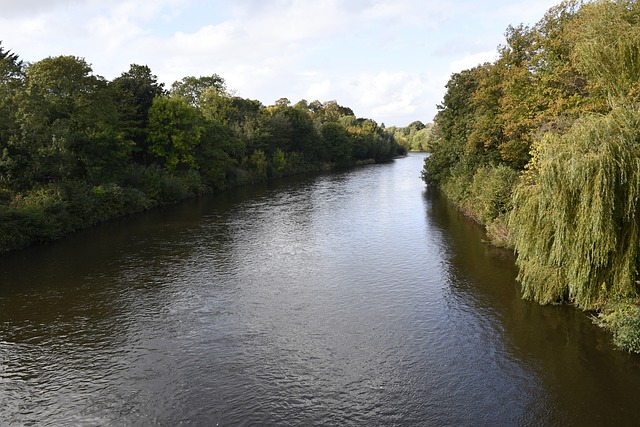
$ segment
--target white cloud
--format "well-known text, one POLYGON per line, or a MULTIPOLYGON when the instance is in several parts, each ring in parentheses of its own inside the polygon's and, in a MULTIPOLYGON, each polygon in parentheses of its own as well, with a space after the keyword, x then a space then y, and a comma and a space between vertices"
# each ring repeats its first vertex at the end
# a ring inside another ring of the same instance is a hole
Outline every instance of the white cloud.
POLYGON ((451 62, 450 67, 450 71, 453 73, 457 73, 463 70, 472 68, 478 65, 480 65, 486 62, 493 62, 497 57, 497 50, 491 50, 493 51, 488 51, 469 54, 462 58, 451 62))
POLYGON ((321 100, 325 101, 331 98, 331 84, 330 80, 326 79, 319 82, 315 82, 311 84, 306 92, 306 99, 309 101, 317 100, 321 100))
POLYGON ((300 99, 336 100, 361 115, 391 125, 416 120, 431 120, 450 74, 493 59, 507 24, 538 21, 552 0, 518 0, 514 3, 503 0, 442 2, 433 0, 119 0, 25 0, 19 2, 0 0, 4 11, 0 18, 2 46, 13 51, 29 62, 56 55, 69 54, 85 57, 96 73, 111 79, 128 69, 131 63, 147 65, 167 85, 186 76, 220 74, 238 95, 268 103, 285 96, 294 102, 300 99))

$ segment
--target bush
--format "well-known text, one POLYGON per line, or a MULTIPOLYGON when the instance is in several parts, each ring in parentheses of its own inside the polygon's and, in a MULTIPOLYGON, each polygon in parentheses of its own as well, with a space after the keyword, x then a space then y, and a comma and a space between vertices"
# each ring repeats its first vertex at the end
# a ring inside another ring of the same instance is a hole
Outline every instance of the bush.
POLYGON ((600 312, 595 320, 598 325, 613 333, 613 341, 615 345, 621 349, 632 352, 640 353, 640 308, 637 300, 615 300, 605 305, 604 309, 600 312))
POLYGON ((185 172, 180 177, 190 197, 196 196, 205 193, 205 187, 202 181, 201 176, 196 170, 192 170, 192 169, 185 172))
POLYGON ((189 197, 189 193, 188 189, 183 182, 179 177, 170 175, 163 178, 161 182, 161 194, 160 201, 163 203, 172 203, 189 197))
POLYGON ((11 204, 3 210, 3 233, 9 237, 4 238, 4 250, 16 247, 21 247, 33 242, 43 242, 61 237, 67 231, 68 215, 60 187, 53 184, 37 188, 16 196, 11 204))
POLYGON ((128 187, 126 187, 122 189, 123 191, 123 195, 124 211, 127 213, 134 213, 141 212, 150 208, 151 206, 151 202, 141 190, 128 187))
POLYGON ((473 177, 470 190, 471 196, 471 201, 475 215, 483 224, 487 224, 497 218, 498 216, 506 214, 509 209, 511 197, 513 189, 517 182, 519 173, 512 169, 503 165, 489 167, 482 167, 478 169, 473 177))
POLYGON ((122 188, 115 184, 104 184, 104 185, 93 186, 92 192, 96 201, 94 211, 94 216, 95 222, 99 222, 122 215, 125 211, 124 194, 122 188))

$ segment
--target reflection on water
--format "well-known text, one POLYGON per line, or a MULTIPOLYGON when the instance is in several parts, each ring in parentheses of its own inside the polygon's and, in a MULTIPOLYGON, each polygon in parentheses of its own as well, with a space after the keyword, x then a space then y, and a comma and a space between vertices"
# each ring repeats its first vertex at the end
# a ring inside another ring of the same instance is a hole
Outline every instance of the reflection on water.
POLYGON ((639 358, 611 349, 607 336, 595 327, 584 313, 565 307, 542 307, 519 299, 512 254, 484 244, 482 232, 418 180, 423 156, 415 155, 388 164, 363 167, 347 172, 288 180, 262 187, 239 190, 118 221, 77 234, 56 243, 0 257, 0 417, 3 425, 174 425, 184 423, 206 425, 634 425, 640 414, 635 398, 640 380, 639 358))

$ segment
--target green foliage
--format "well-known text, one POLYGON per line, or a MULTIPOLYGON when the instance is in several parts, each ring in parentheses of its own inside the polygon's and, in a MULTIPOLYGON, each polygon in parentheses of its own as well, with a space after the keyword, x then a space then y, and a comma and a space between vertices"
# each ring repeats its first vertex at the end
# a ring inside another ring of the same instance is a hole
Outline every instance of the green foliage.
POLYGON ((192 76, 184 77, 181 81, 177 81, 172 84, 171 93, 172 96, 184 99, 188 104, 194 107, 201 107, 203 100, 203 95, 210 91, 212 89, 217 93, 226 94, 226 88, 224 79, 216 74, 209 76, 202 76, 198 78, 192 76))
POLYGON ((257 179, 266 179, 268 171, 268 163, 266 154, 261 150, 257 150, 251 155, 250 162, 252 167, 255 175, 257 179))
POLYGON ((134 158, 136 162, 146 164, 150 161, 147 144, 148 114, 155 97, 165 95, 164 84, 158 82, 156 77, 147 66, 132 64, 129 71, 123 73, 109 84, 118 111, 120 126, 125 138, 134 142, 134 158))
MULTIPOLYGON (((452 75, 430 134, 430 155, 425 161, 423 178, 428 185, 438 186, 465 212, 485 224, 491 237, 515 247, 523 295, 543 303, 570 302, 584 309, 605 308, 608 300, 635 297, 640 263, 639 247, 640 147, 640 10, 636 1, 599 1, 584 3, 577 0, 569 0, 552 7, 534 27, 510 26, 496 61, 452 75)), ((637 307, 604 311, 603 315, 614 331, 615 339, 626 348, 638 348, 639 329, 637 307)))
MULTIPOLYGON (((16 55, 0 46, 0 251, 56 238, 68 232, 119 216, 210 192, 286 175, 323 169, 330 165, 351 166, 358 163, 385 161, 402 152, 393 135, 372 120, 355 118, 352 110, 331 101, 325 103, 301 101, 292 106, 288 98, 279 99, 273 106, 265 107, 258 101, 232 96, 220 76, 186 77, 173 84, 169 94, 147 66, 132 64, 128 70, 110 82, 96 75, 84 59, 73 56, 50 57, 28 65, 23 64, 16 55)), ((412 126, 423 128, 418 121, 412 126)))
POLYGON ((197 166, 195 160, 195 148, 198 144, 203 130, 198 110, 188 104, 183 98, 165 97, 156 97, 149 112, 149 129, 148 133, 149 151, 156 156, 162 162, 164 169, 171 174, 179 167, 186 168, 193 168, 197 166))
POLYGON ((506 214, 510 209, 511 195, 514 187, 518 180, 519 174, 509 167, 502 165, 491 167, 480 167, 475 173, 470 187, 471 203, 473 207, 474 215, 483 223, 488 223, 498 217, 506 214))
POLYGON ((274 153, 272 158, 272 162, 273 166, 277 172, 281 172, 284 171, 286 164, 285 153, 279 148, 277 148, 274 153))
POLYGON ((629 101, 636 102, 640 101, 640 5, 636 0, 601 1, 586 4, 581 11, 580 37, 576 46, 576 53, 580 68, 605 91, 612 102, 629 101))
POLYGON ((613 333, 613 341, 616 346, 623 350, 636 353, 640 353, 640 307, 637 300, 615 299, 608 303, 598 315, 596 319, 597 324, 613 333))
POLYGON ((424 125, 421 121, 415 121, 406 127, 400 128, 392 127, 388 129, 388 132, 393 135, 395 141, 407 151, 411 151, 426 152, 431 150, 431 145, 433 124, 424 125))
POLYGON ((124 210, 124 193, 121 187, 115 184, 106 184, 93 187, 92 191, 95 202, 94 207, 94 213, 96 222, 102 221, 122 215, 124 210))
POLYGON ((616 109, 606 116, 587 116, 577 122, 565 136, 548 135, 536 149, 536 160, 529 175, 517 189, 514 196, 514 208, 508 221, 518 255, 519 277, 525 295, 541 302, 570 301, 585 309, 594 308, 612 294, 628 296, 635 293, 640 244, 638 200, 640 196, 640 112, 628 109, 616 109))
POLYGON ((333 162, 340 167, 348 166, 352 161, 352 147, 347 130, 342 126, 334 122, 326 122, 321 127, 321 134, 326 148, 325 157, 328 161, 333 162))

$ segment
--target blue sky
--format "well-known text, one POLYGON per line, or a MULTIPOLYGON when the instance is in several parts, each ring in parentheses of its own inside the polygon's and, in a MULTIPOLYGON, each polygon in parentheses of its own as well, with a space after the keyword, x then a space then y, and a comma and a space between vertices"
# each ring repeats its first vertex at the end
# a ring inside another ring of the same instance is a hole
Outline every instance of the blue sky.
POLYGON ((127 71, 132 63, 149 66, 158 79, 167 85, 186 76, 220 75, 238 96, 259 100, 267 106, 284 96, 294 103, 302 99, 326 101, 334 100, 353 109, 357 116, 371 118, 388 126, 404 126, 415 120, 431 122, 445 90, 444 86, 451 74, 495 58, 498 45, 504 42, 504 32, 509 24, 535 24, 558 0, 466 0, 452 1, 416 0, 43 0, 0 0, 0 39, 3 47, 16 53, 25 61, 34 62, 49 56, 74 55, 85 58, 96 74, 112 79, 127 71))

